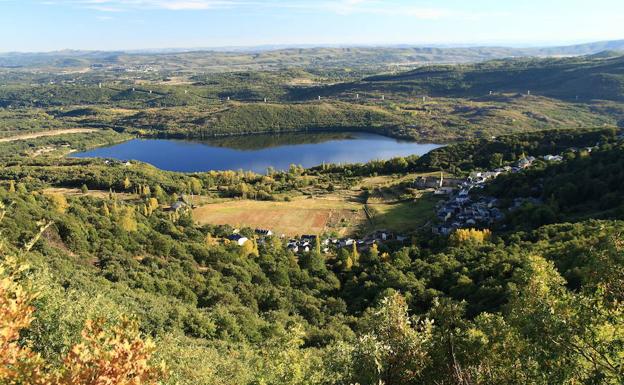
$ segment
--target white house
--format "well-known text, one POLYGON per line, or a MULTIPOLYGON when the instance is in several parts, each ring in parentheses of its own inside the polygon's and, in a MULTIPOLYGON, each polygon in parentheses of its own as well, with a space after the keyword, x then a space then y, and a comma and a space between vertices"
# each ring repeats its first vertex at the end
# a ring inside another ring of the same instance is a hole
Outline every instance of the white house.
POLYGON ((236 242, 238 246, 243 246, 249 239, 239 234, 233 234, 228 237, 228 239, 231 241, 236 242))

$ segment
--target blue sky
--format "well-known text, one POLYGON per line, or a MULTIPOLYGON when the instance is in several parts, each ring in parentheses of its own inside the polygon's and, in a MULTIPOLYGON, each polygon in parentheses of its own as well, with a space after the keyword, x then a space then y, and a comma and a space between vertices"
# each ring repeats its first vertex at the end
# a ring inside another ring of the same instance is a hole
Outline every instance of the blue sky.
POLYGON ((551 45, 624 38, 624 0, 391 0, 0 0, 0 52, 15 51, 48 51, 64 49, 108 50, 271 45, 326 45, 443 44, 459 45, 464 44, 551 45))

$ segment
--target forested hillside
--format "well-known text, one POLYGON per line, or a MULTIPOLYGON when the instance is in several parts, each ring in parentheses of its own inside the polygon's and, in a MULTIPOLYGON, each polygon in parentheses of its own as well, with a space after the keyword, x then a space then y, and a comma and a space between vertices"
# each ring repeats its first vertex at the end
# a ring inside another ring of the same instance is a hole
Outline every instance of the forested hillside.
MULTIPOLYGON (((165 360, 164 372, 146 371, 145 383, 155 376, 164 384, 379 384, 529 384, 577 383, 620 384, 623 380, 624 313, 622 308, 624 277, 622 240, 622 149, 611 129, 576 133, 557 131, 457 144, 434 152, 435 156, 371 165, 339 169, 329 165, 315 170, 297 170, 265 176, 236 172, 185 174, 164 172, 146 165, 107 164, 96 160, 59 160, 53 157, 25 159, 5 154, 0 175, 2 282, 0 300, 13 301, 25 290, 35 318, 19 327, 19 346, 27 346, 46 363, 43 373, 83 373, 65 357, 73 346, 91 335, 87 320, 103 319, 110 326, 131 317, 139 329, 128 328, 125 338, 155 341, 136 354, 147 354, 146 365, 156 369, 165 360), (416 231, 405 242, 389 242, 363 251, 354 246, 326 254, 317 245, 310 253, 293 253, 279 237, 256 238, 253 229, 240 229, 250 240, 242 247, 228 239, 233 229, 227 226, 197 226, 188 212, 169 209, 182 195, 216 193, 250 197, 250 191, 263 191, 268 200, 275 192, 293 191, 307 184, 345 183, 383 171, 403 174, 420 167, 430 169, 454 166, 463 173, 491 165, 491 154, 510 151, 537 155, 583 146, 600 141, 600 148, 590 152, 570 152, 560 164, 548 164, 495 181, 482 193, 497 195, 503 203, 519 198, 536 197, 544 203, 543 207, 522 207, 501 229, 458 231, 449 237, 433 236, 428 230, 416 231), (82 193, 67 196, 57 187, 82 185, 82 193), (539 223, 537 209, 554 211, 547 221, 539 223)), ((106 326, 106 333, 121 333, 106 326)))
POLYGON ((518 51, 499 48, 328 48, 217 52, 76 52, 0 55, 0 384, 93 385, 111 384, 216 385, 377 385, 624 384, 624 205, 624 152, 621 129, 624 125, 624 57, 617 51, 621 41, 540 51, 518 51), (309 169, 294 164, 280 172, 269 165, 263 174, 246 171, 169 172, 131 159, 71 158, 72 153, 138 138, 211 138, 213 145, 244 151, 282 145, 317 143, 322 130, 332 140, 360 131, 444 145, 421 157, 409 155, 356 164, 320 164, 309 169), (238 135, 299 133, 285 138, 265 137, 243 143, 238 135), (590 54, 578 57, 522 58, 525 56, 590 54), (462 221, 451 219, 470 211, 462 221))
POLYGON ((361 93, 396 94, 411 97, 429 96, 434 97, 485 97, 489 95, 516 93, 539 95, 571 101, 583 101, 598 99, 620 101, 624 100, 624 57, 620 56, 607 57, 594 56, 564 59, 520 59, 493 61, 480 64, 453 66, 427 66, 411 71, 396 74, 372 76, 356 82, 340 84, 320 88, 314 91, 328 96, 349 93, 361 93))
POLYGON ((121 65, 111 71, 97 66, 77 72, 53 72, 30 69, 0 69, 0 137, 7 137, 22 133, 67 128, 106 128, 135 135, 145 136, 202 138, 251 133, 264 133, 349 130, 371 131, 400 138, 434 142, 445 142, 551 129, 572 129, 596 127, 621 127, 624 123, 624 111, 622 107, 624 58, 607 54, 569 58, 520 58, 490 61, 478 64, 421 66, 408 70, 396 69, 384 72, 345 68, 291 68, 283 71, 242 69, 232 72, 173 71, 121 65))

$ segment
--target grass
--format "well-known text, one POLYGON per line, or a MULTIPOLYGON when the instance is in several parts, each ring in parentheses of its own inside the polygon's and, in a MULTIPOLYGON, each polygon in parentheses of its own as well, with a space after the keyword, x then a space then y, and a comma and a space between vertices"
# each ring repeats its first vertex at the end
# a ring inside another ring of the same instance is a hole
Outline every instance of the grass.
POLYGON ((291 236, 305 234, 332 234, 343 236, 358 234, 362 235, 377 229, 386 229, 402 233, 406 233, 417 230, 431 220, 434 215, 434 207, 438 199, 429 193, 410 201, 397 202, 394 196, 386 200, 380 199, 368 204, 369 209, 374 213, 372 221, 368 220, 364 211, 364 204, 357 201, 352 190, 336 192, 322 197, 308 198, 300 197, 288 202, 256 201, 248 200, 221 200, 203 205, 194 210, 193 217, 200 224, 229 225, 236 227, 245 227, 269 229, 277 234, 291 236))
MULTIPOLYGON (((90 190, 86 193, 82 193, 81 189, 75 188, 50 187, 43 190, 43 194, 61 194, 70 197, 74 197, 89 196, 100 199, 109 199, 109 191, 101 190, 90 190)), ((137 194, 123 193, 116 192, 115 195, 116 199, 126 201, 137 200, 141 198, 137 194)))
POLYGON ((232 200, 224 202, 206 204, 194 210, 193 217, 200 224, 227 224, 236 227, 247 227, 269 229, 278 234, 292 235, 330 233, 334 232, 339 235, 346 235, 354 232, 365 220, 363 205, 342 199, 323 199, 319 198, 313 199, 302 198, 287 202, 254 201, 248 200, 232 200))
POLYGON ((434 208, 439 199, 429 193, 413 201, 409 201, 394 203, 374 203, 368 205, 373 213, 372 222, 366 226, 366 230, 384 229, 401 233, 411 232, 420 229, 434 218, 435 212, 434 208))
MULTIPOLYGON (((371 188, 378 188, 391 186, 403 182, 413 182, 420 177, 430 177, 439 178, 440 172, 434 171, 436 172, 429 172, 409 173, 402 175, 383 175, 364 178, 362 180, 356 187, 360 189, 365 188, 373 189, 371 188)), ((454 178, 455 176, 444 171, 444 178, 454 178)))

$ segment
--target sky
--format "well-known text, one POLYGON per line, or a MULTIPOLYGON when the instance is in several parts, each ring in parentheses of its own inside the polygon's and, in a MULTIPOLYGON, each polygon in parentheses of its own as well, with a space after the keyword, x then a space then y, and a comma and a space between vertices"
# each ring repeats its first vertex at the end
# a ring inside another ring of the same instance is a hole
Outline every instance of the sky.
POLYGON ((528 46, 570 44, 594 41, 624 39, 624 0, 360 0, 0 0, 0 52, 36 52, 69 49, 92 50, 123 50, 181 48, 244 47, 268 45, 305 46, 340 45, 344 46, 375 45, 493 45, 528 46))

